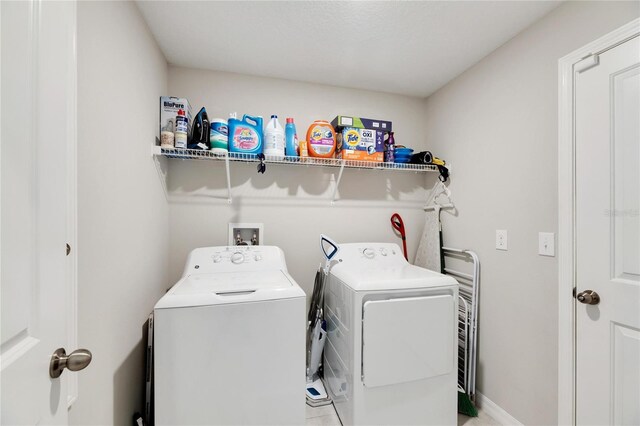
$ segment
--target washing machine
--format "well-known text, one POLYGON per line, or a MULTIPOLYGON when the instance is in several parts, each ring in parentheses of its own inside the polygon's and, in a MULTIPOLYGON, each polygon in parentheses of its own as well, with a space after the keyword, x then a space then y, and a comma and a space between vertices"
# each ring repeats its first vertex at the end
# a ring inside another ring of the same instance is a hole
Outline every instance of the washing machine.
POLYGON ((272 246, 199 247, 190 253, 182 278, 159 300, 154 309, 154 416, 156 425, 299 425, 305 422, 305 335, 306 309, 305 294, 288 273, 282 249, 272 246))
POLYGON ((342 244, 330 268, 325 287, 325 317, 327 324, 327 338, 324 355, 324 371, 325 383, 343 425, 457 425, 457 315, 458 283, 451 277, 409 264, 397 244, 379 243, 342 244))

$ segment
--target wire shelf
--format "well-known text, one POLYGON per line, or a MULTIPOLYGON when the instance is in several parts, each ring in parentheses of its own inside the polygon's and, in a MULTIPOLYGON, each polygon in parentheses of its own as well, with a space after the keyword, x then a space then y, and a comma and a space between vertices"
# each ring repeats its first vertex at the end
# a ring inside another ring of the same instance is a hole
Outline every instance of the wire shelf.
MULTIPOLYGON (((283 164, 295 166, 306 166, 344 168, 357 169, 389 170, 396 171, 427 172, 438 172, 437 166, 433 165, 425 165, 402 163, 391 163, 364 161, 346 160, 330 158, 326 158, 278 156, 266 156, 264 162, 268 164, 283 164)), ((226 161, 227 157, 230 162, 256 163, 260 160, 253 154, 237 153, 217 154, 210 151, 203 150, 181 149, 167 149, 156 146, 155 154, 173 159, 192 160, 226 161)))

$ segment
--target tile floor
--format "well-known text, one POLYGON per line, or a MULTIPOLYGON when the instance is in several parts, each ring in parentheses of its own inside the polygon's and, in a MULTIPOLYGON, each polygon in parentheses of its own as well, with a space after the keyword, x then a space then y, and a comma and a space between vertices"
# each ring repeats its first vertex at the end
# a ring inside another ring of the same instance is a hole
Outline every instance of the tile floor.
MULTIPOLYGON (((311 407, 306 404, 306 426, 341 426, 341 423, 334 409, 333 405, 329 405, 320 407, 311 407)), ((479 417, 473 418, 458 414, 458 426, 498 426, 500 424, 486 414, 481 410, 479 410, 479 417)))
POLYGON ((334 408, 332 404, 328 405, 319 407, 311 407, 306 404, 306 426, 341 426, 341 423, 334 408))
POLYGON ((458 426, 497 426, 502 425, 482 411, 483 410, 478 410, 478 417, 469 417, 458 413, 458 426))

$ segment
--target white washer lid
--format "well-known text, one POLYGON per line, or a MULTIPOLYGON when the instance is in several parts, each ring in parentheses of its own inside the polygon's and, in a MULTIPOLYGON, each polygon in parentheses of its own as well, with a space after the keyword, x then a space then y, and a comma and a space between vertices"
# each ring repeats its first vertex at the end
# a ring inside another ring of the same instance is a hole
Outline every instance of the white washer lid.
POLYGON ((266 271, 234 272, 189 275, 179 281, 159 300, 154 309, 159 309, 239 303, 254 302, 300 297, 305 297, 304 293, 287 272, 282 270, 264 270, 266 271))

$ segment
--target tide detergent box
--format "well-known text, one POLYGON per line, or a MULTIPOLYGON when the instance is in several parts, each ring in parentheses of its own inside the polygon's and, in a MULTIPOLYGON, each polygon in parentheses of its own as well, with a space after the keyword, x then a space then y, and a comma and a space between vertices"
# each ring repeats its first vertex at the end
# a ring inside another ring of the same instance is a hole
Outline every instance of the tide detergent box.
POLYGON ((390 121, 381 120, 364 118, 352 116, 338 115, 333 119, 331 123, 336 130, 342 127, 348 127, 364 129, 370 129, 385 132, 392 132, 392 122, 390 121))
POLYGON ((160 137, 162 130, 175 131, 175 118, 181 108, 184 112, 188 120, 188 130, 187 134, 191 135, 192 115, 191 106, 188 99, 168 96, 160 96, 160 123, 158 137, 159 139, 160 137))
POLYGON ((384 155, 384 136, 385 132, 369 129, 362 129, 351 127, 343 127, 336 131, 337 140, 336 153, 336 158, 347 160, 352 160, 378 162, 382 162, 384 155))

